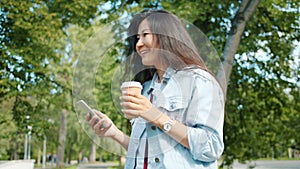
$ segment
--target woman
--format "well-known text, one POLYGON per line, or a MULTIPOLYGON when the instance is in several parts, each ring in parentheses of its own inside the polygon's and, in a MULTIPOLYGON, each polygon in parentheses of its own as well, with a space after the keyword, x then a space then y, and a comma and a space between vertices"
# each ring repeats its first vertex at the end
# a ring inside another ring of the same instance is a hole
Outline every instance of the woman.
POLYGON ((116 127, 108 117, 100 112, 95 112, 103 119, 99 121, 95 116, 89 120, 91 125, 99 136, 112 138, 128 150, 125 167, 129 169, 136 168, 165 168, 169 169, 180 168, 201 168, 218 169, 217 160, 221 155, 224 149, 223 138, 224 102, 224 95, 219 83, 206 67, 184 26, 176 16, 164 10, 153 10, 136 14, 129 27, 130 42, 129 52, 133 65, 127 66, 133 68, 134 80, 142 83, 143 87, 142 94, 138 95, 130 92, 122 92, 121 101, 122 111, 127 119, 131 119, 132 125, 132 131, 130 137, 126 135, 116 127), (107 127, 103 127, 102 123, 107 123, 112 124, 107 127))

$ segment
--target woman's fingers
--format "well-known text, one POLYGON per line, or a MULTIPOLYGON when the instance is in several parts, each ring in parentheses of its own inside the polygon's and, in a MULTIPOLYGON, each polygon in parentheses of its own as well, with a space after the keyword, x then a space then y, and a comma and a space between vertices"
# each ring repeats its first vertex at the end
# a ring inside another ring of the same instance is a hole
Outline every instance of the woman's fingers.
POLYGON ((121 110, 125 117, 128 119, 136 118, 140 116, 140 111, 135 110, 131 109, 123 109, 121 110))
POLYGON ((127 103, 123 105, 125 106, 128 106, 130 108, 135 108, 135 107, 140 105, 141 106, 142 106, 148 103, 150 101, 145 97, 138 97, 138 98, 131 96, 121 96, 120 98, 121 102, 122 107, 123 106, 122 104, 125 103, 127 103))
POLYGON ((138 104, 130 102, 121 102, 120 105, 125 109, 139 109, 140 106, 138 104))
POLYGON ((135 103, 139 104, 143 102, 144 99, 146 99, 146 97, 140 94, 135 93, 135 92, 130 91, 126 91, 124 92, 123 92, 121 97, 120 98, 121 100, 135 103))
POLYGON ((121 96, 120 99, 122 102, 129 102, 137 104, 140 104, 141 102, 141 98, 137 98, 133 96, 132 96, 124 95, 126 96, 121 96))
POLYGON ((92 127, 95 126, 96 123, 98 123, 99 119, 97 116, 93 116, 90 120, 91 121, 89 121, 92 127))
POLYGON ((128 90, 126 91, 122 91, 122 95, 125 96, 125 95, 128 96, 132 96, 137 98, 143 95, 139 94, 136 94, 138 93, 128 90))
POLYGON ((126 114, 124 114, 125 118, 129 120, 134 119, 132 118, 137 118, 137 116, 130 115, 126 114))
POLYGON ((147 112, 152 106, 151 102, 144 96, 143 95, 139 95, 133 92, 127 91, 125 94, 123 91, 122 95, 123 94, 120 98, 121 102, 120 104, 122 107, 123 108, 122 111, 125 117, 128 119, 136 118, 140 116, 145 112, 147 112))
POLYGON ((116 135, 118 129, 116 127, 110 118, 106 115, 100 112, 101 111, 94 110, 95 115, 92 117, 89 115, 87 115, 87 119, 89 123, 93 129, 96 134, 101 137, 112 137, 116 135))
POLYGON ((95 123, 101 124, 101 127, 105 128, 110 126, 112 125, 112 121, 107 117, 108 116, 104 114, 99 111, 95 110, 94 111, 98 119, 99 120, 95 123))
POLYGON ((91 119, 91 118, 90 114, 87 114, 86 119, 88 121, 92 120, 91 119))
POLYGON ((104 119, 100 119, 100 117, 98 123, 96 123, 96 125, 94 127, 95 131, 96 129, 103 130, 107 129, 113 124, 111 123, 108 124, 104 119))

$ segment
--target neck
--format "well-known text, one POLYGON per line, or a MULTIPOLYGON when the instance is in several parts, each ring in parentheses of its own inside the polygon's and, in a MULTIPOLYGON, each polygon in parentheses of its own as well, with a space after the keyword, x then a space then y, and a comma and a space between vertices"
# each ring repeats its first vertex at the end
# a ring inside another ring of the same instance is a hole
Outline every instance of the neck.
POLYGON ((160 83, 163 78, 163 76, 165 72, 165 70, 157 70, 158 78, 158 82, 160 83))
POLYGON ((161 63, 155 66, 158 76, 158 82, 162 82, 161 81, 163 78, 163 76, 168 66, 167 64, 164 64, 164 62, 161 62, 161 63))

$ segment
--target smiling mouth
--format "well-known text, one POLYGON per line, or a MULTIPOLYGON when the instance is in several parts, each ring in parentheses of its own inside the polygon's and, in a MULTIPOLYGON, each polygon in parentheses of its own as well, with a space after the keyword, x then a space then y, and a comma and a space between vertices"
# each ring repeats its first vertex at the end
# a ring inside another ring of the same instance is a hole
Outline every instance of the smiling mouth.
POLYGON ((148 51, 150 50, 143 50, 139 52, 140 55, 144 55, 150 52, 148 51))

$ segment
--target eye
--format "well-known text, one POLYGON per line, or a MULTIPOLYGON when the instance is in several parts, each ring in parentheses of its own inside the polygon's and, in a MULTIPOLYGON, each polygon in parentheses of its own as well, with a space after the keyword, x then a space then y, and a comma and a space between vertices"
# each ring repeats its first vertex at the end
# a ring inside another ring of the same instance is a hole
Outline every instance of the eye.
POLYGON ((148 32, 144 32, 141 34, 136 35, 136 37, 138 40, 142 37, 143 38, 147 36, 147 35, 151 35, 153 33, 148 32))
POLYGON ((146 32, 142 34, 143 37, 147 37, 145 36, 152 34, 150 33, 146 32))

